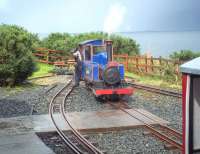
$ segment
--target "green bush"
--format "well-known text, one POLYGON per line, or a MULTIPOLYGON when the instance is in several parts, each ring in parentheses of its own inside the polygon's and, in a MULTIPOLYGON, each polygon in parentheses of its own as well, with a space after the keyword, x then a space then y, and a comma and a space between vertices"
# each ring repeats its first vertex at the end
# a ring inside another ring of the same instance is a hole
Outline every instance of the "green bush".
POLYGON ((14 84, 23 82, 28 76, 30 76, 35 69, 35 65, 32 54, 32 50, 33 52, 36 41, 37 36, 30 33, 21 27, 20 27, 13 25, 8 25, 2 24, 4 25, 0 25, 0 85, 14 85, 14 84))
POLYGON ((178 83, 177 82, 178 79, 176 74, 175 73, 175 68, 173 66, 167 65, 166 65, 163 70, 163 74, 162 74, 164 79, 168 82, 170 83, 170 82, 174 83, 178 83))
POLYGON ((170 56, 170 58, 184 61, 191 60, 192 59, 200 56, 200 52, 194 52, 190 50, 181 50, 179 51, 173 52, 170 56))

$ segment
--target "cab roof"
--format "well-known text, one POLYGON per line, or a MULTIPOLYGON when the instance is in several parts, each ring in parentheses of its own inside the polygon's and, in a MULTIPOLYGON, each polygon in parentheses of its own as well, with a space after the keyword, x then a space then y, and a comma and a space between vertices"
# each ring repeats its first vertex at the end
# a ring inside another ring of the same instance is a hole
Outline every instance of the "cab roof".
POLYGON ((196 75, 200 75, 200 57, 196 58, 190 61, 185 63, 180 66, 180 71, 183 73, 196 75))
POLYGON ((94 39, 96 40, 87 40, 79 43, 79 45, 92 45, 94 46, 97 45, 95 46, 102 45, 104 44, 104 40, 98 39, 94 39))

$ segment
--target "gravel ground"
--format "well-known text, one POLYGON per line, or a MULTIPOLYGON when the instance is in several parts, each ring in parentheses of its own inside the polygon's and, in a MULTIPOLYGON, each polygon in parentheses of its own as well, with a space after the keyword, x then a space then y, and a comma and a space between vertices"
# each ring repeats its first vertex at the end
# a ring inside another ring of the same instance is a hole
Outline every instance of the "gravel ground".
MULTIPOLYGON (((3 93, 7 95, 3 95, 0 100, 0 105, 1 103, 0 110, 0 117, 11 117, 18 116, 29 115, 33 113, 31 112, 37 112, 38 108, 37 105, 40 104, 40 108, 39 112, 43 113, 42 109, 45 105, 43 104, 47 104, 46 100, 43 95, 45 90, 45 87, 41 86, 35 86, 31 88, 27 88, 27 87, 19 91, 18 90, 14 92, 13 93, 13 88, 11 91, 9 90, 3 93)), ((1 89, 0 91, 2 91, 1 89)))
POLYGON ((68 100, 71 102, 69 107, 67 109, 68 112, 75 112, 73 111, 81 112, 92 111, 96 111, 105 109, 108 105, 107 104, 96 101, 95 97, 94 96, 90 90, 85 88, 84 83, 80 83, 82 84, 78 87, 75 87, 74 91, 71 94, 68 100))
POLYGON ((34 81, 34 85, 27 84, 21 87, 17 87, 13 89, 11 88, 0 88, 0 118, 4 118, 11 117, 27 115, 34 114, 47 114, 48 112, 48 108, 49 100, 50 96, 58 90, 63 84, 64 82, 65 84, 70 77, 71 76, 64 76, 60 75, 62 76, 56 76, 48 78, 43 79, 39 79, 39 81, 35 80, 34 81), (55 84, 59 85, 57 86, 48 93, 45 92, 55 84), (40 84, 38 85, 35 84, 40 84))
MULTIPOLYGON (((113 132, 97 134, 87 134, 87 138, 90 142, 95 143, 95 146, 102 151, 106 151, 107 153, 108 154, 180 154, 180 152, 175 150, 165 150, 164 145, 161 141, 151 136, 147 136, 143 135, 144 129, 140 128, 142 129, 134 129, 125 131, 113 132)), ((43 134, 37 134, 49 148, 50 148, 57 154, 64 154, 70 152, 68 151, 69 149, 68 148, 62 140, 57 133, 48 133, 43 134)))
POLYGON ((57 154, 74 154, 74 152, 72 152, 69 148, 63 141, 61 137, 56 133, 39 133, 37 134, 42 141, 57 154))
POLYGON ((164 148, 164 144, 159 140, 151 136, 144 136, 143 134, 144 130, 142 128, 140 129, 135 129, 124 131, 108 133, 101 134, 95 135, 97 134, 91 135, 89 135, 89 141, 95 141, 98 143, 99 149, 103 149, 103 150, 107 151, 108 154, 172 154, 181 153, 177 151, 173 151, 165 150, 164 148))
POLYGON ((31 106, 27 103, 25 101, 12 99, 1 99, 0 102, 0 118, 14 117, 20 115, 30 115, 32 110, 31 106))
POLYGON ((164 119, 170 122, 170 126, 181 131, 182 131, 182 100, 179 98, 169 96, 161 95, 145 91, 139 90, 137 90, 135 94, 130 98, 129 102, 128 102, 130 106, 137 108, 142 108, 164 119))

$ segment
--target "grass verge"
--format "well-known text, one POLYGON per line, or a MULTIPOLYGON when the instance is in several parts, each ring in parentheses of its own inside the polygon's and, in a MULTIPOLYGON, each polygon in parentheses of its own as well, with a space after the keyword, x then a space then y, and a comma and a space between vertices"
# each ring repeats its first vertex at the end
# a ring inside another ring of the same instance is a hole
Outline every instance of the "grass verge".
POLYGON ((41 63, 39 63, 35 64, 37 65, 37 71, 33 73, 31 77, 29 77, 29 79, 43 76, 50 75, 51 75, 50 70, 51 72, 54 68, 54 66, 52 65, 41 63))
POLYGON ((158 76, 143 75, 139 75, 134 73, 127 72, 124 74, 128 77, 132 78, 138 83, 150 85, 158 87, 172 89, 181 90, 182 86, 181 85, 181 81, 175 82, 171 81, 171 82, 165 80, 158 76))

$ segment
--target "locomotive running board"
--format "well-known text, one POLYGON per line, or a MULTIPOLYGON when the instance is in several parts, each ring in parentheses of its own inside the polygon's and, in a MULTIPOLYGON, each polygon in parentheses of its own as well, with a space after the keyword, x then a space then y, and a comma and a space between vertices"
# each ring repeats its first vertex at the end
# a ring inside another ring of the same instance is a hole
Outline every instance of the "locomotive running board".
POLYGON ((108 89, 93 89, 93 94, 94 92, 95 96, 106 95, 111 95, 115 94, 120 95, 129 95, 129 96, 133 94, 134 90, 132 87, 127 87, 125 88, 108 89))

